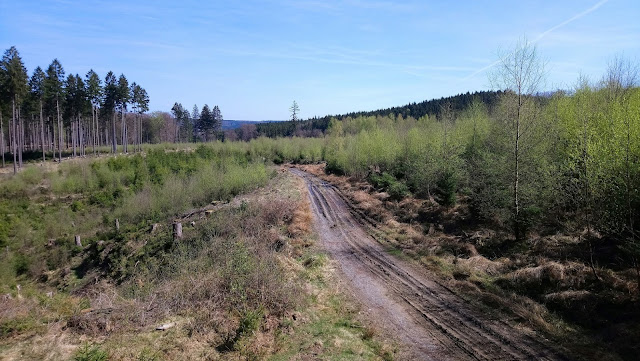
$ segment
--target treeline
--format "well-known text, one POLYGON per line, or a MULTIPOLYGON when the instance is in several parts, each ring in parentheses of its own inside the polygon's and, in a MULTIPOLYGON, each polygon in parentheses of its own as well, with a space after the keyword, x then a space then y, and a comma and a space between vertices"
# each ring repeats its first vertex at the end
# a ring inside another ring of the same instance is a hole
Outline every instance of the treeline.
POLYGON ((99 146, 110 145, 112 152, 116 153, 118 144, 122 145, 122 152, 128 152, 130 143, 135 151, 139 150, 143 140, 142 123, 142 114, 148 111, 149 98, 145 89, 134 82, 130 84, 124 73, 118 77, 110 70, 103 80, 92 69, 83 77, 77 74, 70 74, 65 78, 65 71, 57 58, 44 70, 40 67, 35 68, 30 78, 17 49, 13 47, 6 50, 0 63, 0 148, 3 168, 8 144, 13 158, 14 173, 22 164, 24 151, 42 151, 42 160, 46 160, 48 151, 61 162, 63 152, 70 150, 72 156, 85 155, 89 146, 95 154, 99 146), (9 119, 8 131, 5 136, 4 119, 9 119))
POLYGON ((176 139, 182 142, 196 142, 201 141, 205 142, 219 139, 224 141, 224 135, 221 131, 223 116, 217 104, 211 109, 208 104, 204 105, 200 112, 195 104, 191 112, 180 104, 176 102, 171 110, 176 122, 176 139))
POLYGON ((292 121, 264 123, 258 124, 256 128, 257 136, 276 137, 289 137, 293 136, 308 137, 315 137, 322 136, 327 130, 332 119, 343 120, 349 118, 387 116, 400 116, 404 118, 411 117, 417 119, 427 116, 433 116, 439 114, 441 109, 445 104, 456 112, 466 109, 475 101, 479 101, 491 109, 497 104, 502 91, 479 91, 471 93, 469 92, 448 97, 443 97, 439 99, 426 100, 418 103, 411 103, 407 105, 370 111, 363 111, 355 112, 339 115, 328 115, 320 118, 316 117, 301 121, 296 122, 292 121))
POLYGON ((619 263, 636 266, 640 285, 640 238, 637 231, 640 220, 640 89, 635 65, 618 58, 601 81, 591 82, 582 79, 572 92, 557 91, 549 97, 543 98, 512 90, 500 94, 497 102, 493 106, 478 100, 462 111, 455 111, 451 105, 445 103, 437 116, 430 115, 419 118, 396 116, 361 116, 331 121, 323 154, 329 171, 368 179, 377 186, 386 190, 392 198, 401 199, 410 194, 433 199, 443 205, 452 206, 461 201, 470 207, 474 220, 510 231, 517 243, 533 232, 540 234, 553 234, 558 231, 579 232, 592 262, 619 263), (597 244, 603 245, 608 251, 594 254, 597 244))

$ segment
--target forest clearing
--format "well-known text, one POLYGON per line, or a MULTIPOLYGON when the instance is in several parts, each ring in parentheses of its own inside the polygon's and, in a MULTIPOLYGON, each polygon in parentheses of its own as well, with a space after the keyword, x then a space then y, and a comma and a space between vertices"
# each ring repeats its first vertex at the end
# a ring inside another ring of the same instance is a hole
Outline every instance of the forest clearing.
MULTIPOLYGON (((126 22, 151 41, 131 30, 116 40, 98 38, 108 55, 96 55, 95 36, 77 37, 66 45, 93 41, 71 56, 60 50, 68 70, 57 57, 42 67, 22 57, 16 46, 8 46, 0 63, 0 360, 155 360, 315 361, 320 360, 559 360, 636 361, 640 352, 640 64, 621 50, 638 48, 634 2, 602 0, 579 12, 564 2, 500 4, 512 17, 462 30, 460 47, 436 50, 457 30, 431 14, 447 14, 452 19, 485 10, 470 4, 453 12, 440 4, 347 1, 286 4, 215 2, 188 8, 214 11, 196 15, 178 40, 169 24, 180 24, 181 4, 173 4, 170 11, 115 1, 118 24, 135 12, 126 22), (544 26, 531 41, 522 36, 512 47, 487 55, 486 49, 504 41, 527 18, 529 26, 544 26), (589 20, 594 28, 618 36, 585 36, 585 27, 557 39, 552 35, 589 20), (216 34, 200 44, 223 42, 221 48, 195 47, 188 34, 216 34), (361 50, 349 36, 365 33, 374 40, 361 50), (510 19, 518 22, 499 34, 487 35, 510 19), (620 51, 602 65, 605 45, 620 51), (376 25, 361 23, 366 13, 379 15, 376 25), (334 36, 299 37, 320 28, 334 36), (549 14, 529 17, 529 7, 545 9, 549 14), (553 49, 554 61, 541 57, 540 49, 553 49), (406 44, 407 32, 423 34, 406 44), (267 6, 273 16, 254 15, 267 6), (255 23, 264 24, 264 29, 244 31, 255 23), (125 69, 136 81, 110 69, 125 69), (277 38, 299 38, 280 45, 277 38), (280 27, 287 33, 269 36, 280 27), (582 63, 589 71, 576 73, 582 63)), ((28 10, 22 2, 1 4, 29 21, 31 31, 12 33, 18 39, 36 32, 56 37, 41 25, 67 30, 86 20, 67 10, 76 23, 49 19, 41 8, 54 13, 73 5, 61 0, 28 10)), ((49 61, 51 45, 32 37, 18 44, 34 62, 49 61)), ((79 2, 72 6, 93 15, 94 7, 79 2)), ((86 33, 101 32, 102 24, 85 25, 86 33)), ((0 30, 15 20, 4 15, 0 30)))

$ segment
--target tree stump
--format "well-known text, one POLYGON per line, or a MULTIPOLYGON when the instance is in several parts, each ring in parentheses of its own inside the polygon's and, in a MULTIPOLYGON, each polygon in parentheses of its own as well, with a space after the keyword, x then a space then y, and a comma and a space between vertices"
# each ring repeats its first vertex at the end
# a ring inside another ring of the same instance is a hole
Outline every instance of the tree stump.
POLYGON ((173 237, 174 241, 180 239, 182 239, 183 234, 182 233, 182 224, 179 222, 174 222, 173 225, 173 237))

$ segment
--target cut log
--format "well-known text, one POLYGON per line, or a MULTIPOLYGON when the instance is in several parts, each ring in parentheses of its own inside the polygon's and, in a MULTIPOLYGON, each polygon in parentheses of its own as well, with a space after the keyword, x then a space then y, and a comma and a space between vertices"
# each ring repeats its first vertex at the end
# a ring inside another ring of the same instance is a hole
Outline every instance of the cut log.
POLYGON ((81 237, 78 235, 76 235, 75 238, 75 242, 76 246, 81 247, 83 247, 81 241, 81 237))
POLYGON ((115 219, 115 223, 116 231, 119 231, 120 230, 120 226, 119 219, 115 219))
POLYGON ((151 232, 151 233, 155 233, 160 227, 160 224, 159 223, 155 223, 152 225, 151 232))
POLYGON ((175 322, 171 322, 173 323, 169 323, 161 325, 157 327, 156 328, 157 331, 164 331, 175 326, 175 322))

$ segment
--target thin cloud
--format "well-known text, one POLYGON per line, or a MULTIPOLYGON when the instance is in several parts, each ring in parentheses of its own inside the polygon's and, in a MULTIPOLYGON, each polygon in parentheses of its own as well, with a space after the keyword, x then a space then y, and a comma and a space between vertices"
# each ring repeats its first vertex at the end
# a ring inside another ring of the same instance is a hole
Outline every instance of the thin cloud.
MULTIPOLYGON (((596 10, 606 3, 611 0, 602 0, 589 8, 560 23, 550 28, 542 33, 532 41, 528 43, 533 44, 538 42, 546 36, 556 30, 574 21, 579 19, 592 12, 596 10)), ((492 63, 476 71, 462 80, 465 81, 495 66, 502 61, 499 59, 492 63)))
POLYGON ((574 16, 547 30, 539 35, 536 39, 531 42, 536 43, 550 33, 576 20, 581 18, 586 15, 596 10, 606 3, 611 0, 602 0, 591 7, 580 13, 574 16))

